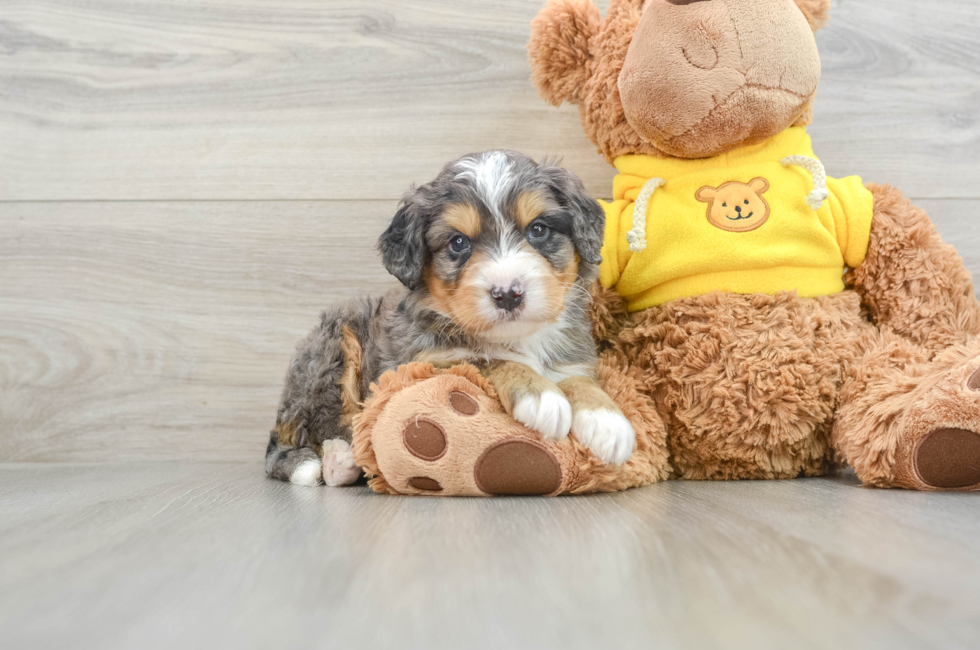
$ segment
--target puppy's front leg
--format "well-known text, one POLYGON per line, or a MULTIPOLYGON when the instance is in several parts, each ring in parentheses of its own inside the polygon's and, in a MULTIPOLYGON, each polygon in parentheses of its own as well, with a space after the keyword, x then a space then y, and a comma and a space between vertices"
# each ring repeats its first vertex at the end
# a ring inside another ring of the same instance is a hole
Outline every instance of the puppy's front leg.
POLYGON ((572 409, 568 400, 557 385, 539 374, 527 365, 518 362, 507 361, 494 364, 488 367, 485 374, 497 392, 506 411, 516 420, 528 427, 539 432, 547 439, 563 439, 569 432, 572 421, 572 409))
POLYGON ((586 377, 570 377, 557 384, 565 394, 571 405, 573 416, 572 433, 581 443, 589 447, 595 455, 606 462, 619 465, 629 460, 635 445, 635 433, 631 425, 616 404, 594 379, 586 377))

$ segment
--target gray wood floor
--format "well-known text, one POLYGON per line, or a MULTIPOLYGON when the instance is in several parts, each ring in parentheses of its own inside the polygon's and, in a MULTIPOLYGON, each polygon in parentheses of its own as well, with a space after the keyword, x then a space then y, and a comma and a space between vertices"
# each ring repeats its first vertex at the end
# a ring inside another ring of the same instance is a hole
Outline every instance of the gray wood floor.
POLYGON ((385 497, 361 488, 305 488, 264 480, 259 464, 173 463, 102 465, 3 465, 0 473, 0 647, 13 648, 486 648, 975 648, 980 630, 980 520, 974 495, 878 491, 859 487, 853 478, 731 483, 672 482, 614 495, 551 499, 529 498, 485 500, 385 497))
MULTIPOLYGON (((3 0, 0 17, 0 464, 0 648, 307 647, 342 648, 623 647, 976 647, 980 628, 980 520, 974 495, 930 495, 861 489, 850 479, 728 484, 670 483, 617 495, 562 499, 450 500, 388 498, 357 489, 303 489, 264 480, 258 465, 292 348, 328 303, 391 286, 372 247, 401 194, 462 153, 498 146, 561 156, 597 197, 610 194, 612 173, 583 136, 575 109, 547 107, 530 84, 524 47, 530 22, 545 0, 198 0, 3 0)), ((825 68, 811 133, 830 174, 895 184, 925 207, 976 276, 980 269, 980 2, 973 0, 835 0, 831 25, 817 36, 825 68)))

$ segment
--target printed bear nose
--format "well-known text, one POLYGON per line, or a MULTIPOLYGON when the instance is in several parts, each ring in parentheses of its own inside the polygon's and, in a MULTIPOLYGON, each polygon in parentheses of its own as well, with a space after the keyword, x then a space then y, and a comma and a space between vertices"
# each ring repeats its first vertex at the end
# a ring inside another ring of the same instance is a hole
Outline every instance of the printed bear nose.
POLYGON ((742 207, 740 206, 736 206, 735 209, 738 213, 741 213, 742 209, 742 207))
POLYGON ((490 294, 494 301, 497 308, 510 312, 518 308, 523 303, 523 291, 521 287, 517 286, 513 286, 509 289, 504 289, 500 287, 494 287, 490 290, 490 294))

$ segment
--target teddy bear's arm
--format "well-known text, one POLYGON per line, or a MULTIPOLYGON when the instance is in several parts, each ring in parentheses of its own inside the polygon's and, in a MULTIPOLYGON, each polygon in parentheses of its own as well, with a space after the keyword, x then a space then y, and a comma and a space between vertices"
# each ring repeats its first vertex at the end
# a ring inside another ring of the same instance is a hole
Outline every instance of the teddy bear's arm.
POLYGON ((863 303, 876 323, 935 352, 980 333, 980 309, 969 272, 953 247, 944 243, 925 211, 913 205, 899 190, 887 185, 868 184, 868 188, 874 196, 874 212, 867 256, 861 265, 847 273, 848 284, 861 294, 863 303))

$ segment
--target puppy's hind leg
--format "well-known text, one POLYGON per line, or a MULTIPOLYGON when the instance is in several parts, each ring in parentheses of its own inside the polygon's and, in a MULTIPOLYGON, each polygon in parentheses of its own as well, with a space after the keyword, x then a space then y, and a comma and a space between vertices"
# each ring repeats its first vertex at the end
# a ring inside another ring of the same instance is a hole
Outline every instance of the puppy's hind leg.
POLYGON ((366 329, 369 314, 373 311, 372 304, 365 302, 360 309, 350 307, 325 313, 321 318, 321 324, 299 345, 290 365, 277 418, 277 424, 271 435, 266 454, 266 472, 270 478, 311 486, 324 482, 329 486, 350 485, 360 478, 361 472, 354 462, 351 446, 353 417, 359 409, 362 356, 357 330, 366 329))
POLYGON ((315 486, 321 484, 322 472, 322 464, 320 456, 310 447, 279 446, 279 431, 272 430, 265 458, 265 468, 267 475, 271 478, 289 482, 300 485, 315 486))

